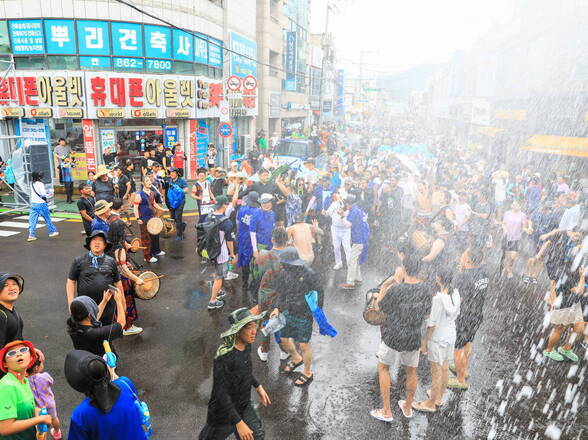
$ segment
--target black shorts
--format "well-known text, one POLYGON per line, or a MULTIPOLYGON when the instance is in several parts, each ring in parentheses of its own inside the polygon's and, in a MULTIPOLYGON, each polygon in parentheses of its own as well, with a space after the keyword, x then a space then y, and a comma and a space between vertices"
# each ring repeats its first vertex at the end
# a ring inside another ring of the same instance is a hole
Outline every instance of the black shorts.
POLYGON ((506 240, 504 243, 503 248, 505 252, 518 252, 520 248, 520 241, 518 240, 510 241, 506 240))
POLYGON ((565 267, 563 261, 553 262, 555 261, 547 261, 545 264, 546 271, 550 280, 552 281, 556 281, 563 275, 565 271, 565 267))
POLYGON ((470 323, 459 325, 459 323, 456 323, 456 337, 455 348, 460 349, 464 348, 467 343, 473 343, 477 332, 481 325, 481 320, 480 322, 470 323))

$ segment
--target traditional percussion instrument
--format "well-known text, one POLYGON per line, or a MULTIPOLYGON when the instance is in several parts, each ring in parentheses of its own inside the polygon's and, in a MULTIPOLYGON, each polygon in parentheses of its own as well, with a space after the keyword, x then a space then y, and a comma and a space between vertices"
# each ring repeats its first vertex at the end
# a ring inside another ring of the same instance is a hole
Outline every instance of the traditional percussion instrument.
POLYGON ((170 237, 174 234, 175 230, 175 222, 173 219, 167 218, 160 218, 163 222, 163 229, 162 234, 164 238, 170 237))
POLYGON ((420 230, 416 230, 412 232, 410 239, 411 242, 417 251, 423 252, 429 250, 432 243, 432 239, 427 232, 420 230))
POLYGON ((139 250, 143 249, 145 248, 141 246, 141 242, 140 238, 133 238, 130 242, 130 247, 129 251, 135 253, 139 250))
POLYGON ((144 285, 135 284, 135 290, 137 298, 144 300, 150 300, 154 298, 157 294, 160 287, 160 283, 159 279, 165 275, 157 276, 154 272, 146 271, 139 274, 138 277, 144 281, 144 285))
POLYGON ((154 217, 147 221, 147 231, 152 235, 159 235, 162 231, 164 228, 164 223, 162 219, 158 217, 154 217))
POLYGON ((363 317, 366 322, 371 325, 378 326, 382 325, 384 321, 385 317, 384 313, 380 310, 376 310, 375 305, 375 301, 376 297, 379 292, 379 288, 375 288, 369 290, 366 294, 366 300, 363 312, 363 317))

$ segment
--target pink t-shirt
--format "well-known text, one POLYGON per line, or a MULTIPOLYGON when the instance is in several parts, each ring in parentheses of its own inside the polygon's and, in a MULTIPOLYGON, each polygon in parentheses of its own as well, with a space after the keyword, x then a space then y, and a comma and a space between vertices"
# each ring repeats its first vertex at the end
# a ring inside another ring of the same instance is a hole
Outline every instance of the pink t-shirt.
POLYGON ((508 241, 517 241, 521 239, 524 226, 525 226, 527 219, 526 215, 522 211, 516 212, 510 210, 505 213, 504 218, 504 222, 507 232, 506 236, 508 241))

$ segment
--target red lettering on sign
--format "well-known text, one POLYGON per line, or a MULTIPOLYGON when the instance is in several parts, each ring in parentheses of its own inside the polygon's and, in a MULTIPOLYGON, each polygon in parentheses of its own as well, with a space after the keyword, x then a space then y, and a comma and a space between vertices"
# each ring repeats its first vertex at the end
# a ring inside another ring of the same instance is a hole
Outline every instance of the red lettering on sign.
POLYGON ((39 105, 38 99, 33 97, 38 97, 39 94, 37 86, 37 81, 35 77, 24 77, 24 87, 25 101, 27 105, 31 105, 35 106, 39 105))
POLYGON ((89 97, 92 99, 94 106, 98 107, 102 107, 106 106, 106 82, 104 78, 100 77, 91 77, 90 82, 92 91, 89 97))
POLYGON ((143 82, 142 78, 129 78, 129 101, 131 106, 136 107, 142 107, 145 103, 141 100, 135 99, 144 97, 143 82))
POLYGON ((223 98, 223 87, 222 83, 210 83, 209 87, 210 93, 209 104, 210 102, 210 107, 218 107, 220 104, 223 98))
POLYGON ((120 107, 125 107, 126 105, 125 83, 124 78, 109 78, 110 88, 110 99, 112 104, 116 105, 120 107))
POLYGON ((92 120, 83 119, 82 122, 83 135, 84 145, 84 150, 86 158, 86 165, 87 171, 96 171, 95 145, 94 134, 94 128, 92 120))

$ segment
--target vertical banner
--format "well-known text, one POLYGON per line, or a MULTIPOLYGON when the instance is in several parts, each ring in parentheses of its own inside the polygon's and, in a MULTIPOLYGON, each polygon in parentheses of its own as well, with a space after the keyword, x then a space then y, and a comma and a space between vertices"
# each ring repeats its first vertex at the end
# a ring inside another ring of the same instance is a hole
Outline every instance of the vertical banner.
POLYGON ((82 121, 83 135, 84 147, 84 151, 86 158, 86 163, 87 171, 96 171, 95 143, 93 120, 83 119, 82 121))
POLYGON ((103 129, 101 130, 100 131, 101 137, 101 141, 102 153, 104 153, 105 149, 114 145, 115 141, 115 130, 113 129, 103 129))
POLYGON ((171 128, 166 128, 164 134, 164 146, 166 149, 170 149, 174 146, 177 141, 178 137, 178 130, 175 126, 171 128))
POLYGON ((189 146, 188 157, 190 173, 189 178, 191 180, 197 179, 197 171, 198 167, 197 156, 197 144, 196 140, 197 124, 197 120, 191 119, 189 122, 189 146))
POLYGON ((197 119, 198 125, 196 139, 197 137, 197 158, 199 166, 205 166, 205 157, 208 149, 209 139, 210 139, 208 125, 206 121, 207 120, 197 119))
POLYGON ((291 91, 296 91, 296 39, 297 35, 296 32, 287 32, 286 37, 286 63, 285 67, 286 71, 286 77, 284 86, 284 90, 291 91))
POLYGON ((345 75, 343 69, 339 69, 337 72, 337 98, 335 110, 335 115, 339 117, 343 117, 345 113, 344 102, 344 89, 345 75))

